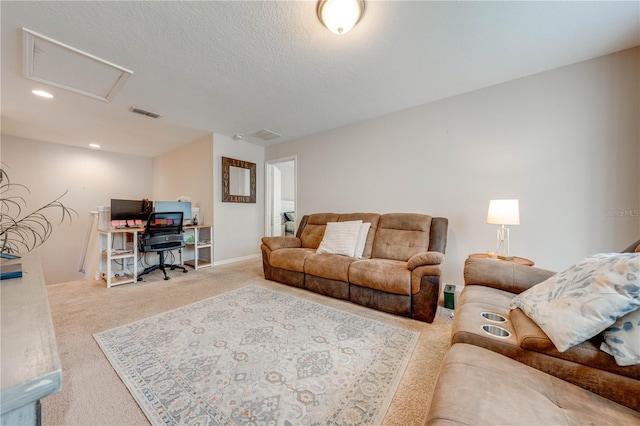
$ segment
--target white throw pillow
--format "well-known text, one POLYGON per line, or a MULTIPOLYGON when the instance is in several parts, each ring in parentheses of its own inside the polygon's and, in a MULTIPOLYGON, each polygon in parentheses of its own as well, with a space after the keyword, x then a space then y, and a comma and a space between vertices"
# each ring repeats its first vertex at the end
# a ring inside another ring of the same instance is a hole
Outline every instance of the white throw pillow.
POLYGON ((343 255, 353 257, 355 252, 356 245, 362 222, 361 220, 358 221, 334 222, 328 222, 326 225, 325 233, 316 253, 326 253, 343 255))
POLYGON ((372 223, 362 223, 358 236, 356 245, 355 250, 354 257, 360 259, 362 258, 365 247, 368 234, 371 224, 372 223))
POLYGON ((614 357, 618 365, 623 366, 635 365, 640 364, 640 308, 620 318, 610 327, 603 332, 604 341, 601 345, 601 349, 614 357))
POLYGON ((590 256, 568 269, 555 275, 520 294, 512 300, 511 308, 519 307, 544 331, 557 348, 561 352, 594 336, 614 323, 617 319, 640 307, 640 253, 607 253, 590 256))

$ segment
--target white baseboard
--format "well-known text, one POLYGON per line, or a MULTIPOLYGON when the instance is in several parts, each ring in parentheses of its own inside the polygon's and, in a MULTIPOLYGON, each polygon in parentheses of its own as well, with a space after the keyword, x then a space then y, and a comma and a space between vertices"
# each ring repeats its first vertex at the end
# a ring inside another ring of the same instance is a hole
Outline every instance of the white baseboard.
POLYGON ((251 255, 239 257, 228 259, 218 261, 214 261, 213 266, 218 266, 226 264, 238 262, 250 259, 258 258, 261 257, 261 254, 255 254, 251 255))

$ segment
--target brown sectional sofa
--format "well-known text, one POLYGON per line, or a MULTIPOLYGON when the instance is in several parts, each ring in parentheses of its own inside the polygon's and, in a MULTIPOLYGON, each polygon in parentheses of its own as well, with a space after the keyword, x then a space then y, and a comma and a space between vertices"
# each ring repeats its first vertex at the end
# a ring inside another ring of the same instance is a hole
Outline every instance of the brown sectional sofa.
POLYGON ((464 343, 456 343, 450 348, 443 361, 425 425, 435 426, 472 425, 591 425, 629 426, 640 424, 640 413, 546 373, 484 348, 464 343))
MULTIPOLYGON (((601 351, 602 333, 562 353, 558 352, 546 334, 526 315, 519 309, 510 310, 511 300, 518 294, 553 275, 551 271, 494 260, 468 258, 464 270, 465 286, 459 299, 452 328, 452 345, 443 362, 426 423, 430 425, 476 424, 581 424, 640 425, 640 365, 622 367, 617 365, 613 357, 601 351), (499 337, 491 326, 506 330, 507 334, 499 337), (485 326, 494 334, 484 331, 485 326)), ((622 252, 640 252, 640 239, 622 252)))
POLYGON ((368 213, 319 213, 303 216, 295 237, 263 237, 261 246, 265 278, 380 310, 432 323, 436 312, 440 288, 440 279, 447 238, 448 219, 413 213, 390 213, 386 214, 368 213), (342 222, 356 220, 371 223, 362 258, 315 252, 322 240, 328 222, 342 222))
POLYGON ((537 324, 519 309, 510 310, 510 303, 514 296, 554 274, 550 271, 493 260, 468 258, 465 263, 464 273, 466 286, 461 295, 452 330, 452 343, 468 343, 497 352, 626 406, 640 411, 640 365, 622 367, 617 365, 613 357, 600 350, 602 333, 561 353, 537 324), (496 337, 485 332, 482 328, 483 324, 496 325, 509 332, 508 337, 496 337), (492 322, 481 316, 484 311, 501 315, 505 320, 501 322, 492 322))

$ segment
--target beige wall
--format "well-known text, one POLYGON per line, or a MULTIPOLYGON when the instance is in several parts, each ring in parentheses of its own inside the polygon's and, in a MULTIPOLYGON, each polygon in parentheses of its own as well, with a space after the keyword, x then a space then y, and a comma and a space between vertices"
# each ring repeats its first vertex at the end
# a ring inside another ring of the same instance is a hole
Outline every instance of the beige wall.
MULTIPOLYGON (((13 182, 26 185, 32 193, 25 195, 29 211, 46 204, 68 190, 68 194, 61 200, 65 205, 76 210, 79 216, 71 223, 58 224, 60 217, 55 210, 49 217, 54 226, 52 236, 37 250, 41 257, 46 283, 50 284, 80 279, 86 276, 77 270, 91 217, 90 212, 100 206, 109 206, 111 198, 138 199, 151 197, 151 185, 152 163, 149 158, 117 154, 46 142, 36 141, 2 135, 0 150, 1 159, 13 182)), ((97 264, 97 250, 88 259, 87 276, 93 278, 97 264)))
POLYGON ((174 201, 181 195, 190 196, 193 207, 199 207, 199 224, 213 224, 213 133, 206 136, 172 151, 168 152, 153 159, 153 171, 152 194, 153 200, 174 201))
POLYGON ((516 198, 520 199, 521 224, 511 228, 511 253, 534 260, 538 266, 560 271, 589 253, 620 250, 640 236, 640 218, 632 215, 613 216, 608 213, 640 208, 638 160, 640 155, 638 122, 640 99, 639 91, 640 49, 636 48, 428 104, 266 149, 266 160, 298 155, 298 215, 323 211, 418 212, 450 218, 450 225, 444 281, 461 284, 463 263, 468 254, 494 248, 496 227, 485 223, 489 199, 516 198))
POLYGON ((214 134, 214 208, 215 212, 214 223, 214 260, 216 264, 225 263, 250 257, 259 256, 261 238, 264 234, 264 162, 265 148, 239 140, 234 140, 222 135, 214 134), (222 176, 221 165, 223 156, 256 163, 257 197, 256 203, 244 203, 222 202, 222 176))

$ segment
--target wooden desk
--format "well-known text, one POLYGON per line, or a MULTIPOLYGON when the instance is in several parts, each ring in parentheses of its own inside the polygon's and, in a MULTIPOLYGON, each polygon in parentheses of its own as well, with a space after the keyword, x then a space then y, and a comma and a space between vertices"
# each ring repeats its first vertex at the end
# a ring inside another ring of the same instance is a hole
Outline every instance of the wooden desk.
MULTIPOLYGON (((528 266, 533 266, 534 262, 528 259, 515 256, 511 259, 500 259, 496 258, 495 260, 518 264, 528 266)), ((471 258, 478 258, 489 259, 489 255, 482 253, 475 253, 477 254, 472 254, 468 256, 471 258)))
POLYGON ((32 425, 39 424, 39 416, 37 406, 39 400, 61 389, 62 372, 48 300, 48 296, 39 258, 37 253, 26 253, 19 259, 8 261, 2 260, 2 265, 21 263, 23 274, 22 278, 14 278, 0 281, 1 291, 1 358, 0 425, 32 425))
MULTIPOLYGON (((125 227, 121 228, 114 228, 98 229, 100 249, 99 273, 101 278, 105 280, 108 288, 117 285, 137 282, 139 270, 144 269, 138 263, 138 235, 144 233, 145 227, 125 227)), ((180 265, 187 264, 196 270, 213 265, 213 226, 204 224, 183 226, 185 241, 185 261, 180 251, 180 265)))

